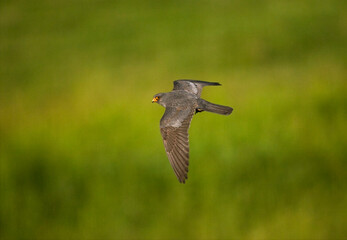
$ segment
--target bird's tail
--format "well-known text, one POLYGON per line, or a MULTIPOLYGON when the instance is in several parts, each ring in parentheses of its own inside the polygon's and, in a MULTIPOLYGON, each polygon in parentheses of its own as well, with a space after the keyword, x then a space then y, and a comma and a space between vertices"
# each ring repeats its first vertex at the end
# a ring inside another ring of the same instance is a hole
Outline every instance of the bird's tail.
POLYGON ((202 99, 199 99, 198 102, 198 106, 197 111, 206 111, 215 113, 224 115, 228 115, 232 113, 233 109, 233 108, 226 106, 215 104, 214 104, 202 99))

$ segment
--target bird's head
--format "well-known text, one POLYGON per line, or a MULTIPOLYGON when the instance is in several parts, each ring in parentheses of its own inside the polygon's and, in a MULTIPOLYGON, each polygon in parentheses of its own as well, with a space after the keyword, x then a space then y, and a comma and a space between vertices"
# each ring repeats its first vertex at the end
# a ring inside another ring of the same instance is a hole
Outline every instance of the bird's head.
POLYGON ((160 104, 161 103, 160 99, 161 100, 164 94, 163 93, 159 93, 155 95, 154 96, 152 100, 152 103, 156 102, 156 103, 160 104))

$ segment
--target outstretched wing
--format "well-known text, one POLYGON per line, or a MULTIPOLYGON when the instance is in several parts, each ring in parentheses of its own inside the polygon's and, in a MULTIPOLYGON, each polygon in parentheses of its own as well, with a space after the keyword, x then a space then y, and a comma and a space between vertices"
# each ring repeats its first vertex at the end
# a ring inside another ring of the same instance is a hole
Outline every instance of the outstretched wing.
POLYGON ((216 86, 221 85, 220 83, 216 82, 209 82, 197 80, 181 79, 182 80, 178 80, 174 81, 174 86, 173 90, 184 90, 192 94, 194 94, 198 97, 202 96, 201 95, 202 89, 204 86, 216 86))
POLYGON ((189 161, 189 140, 188 131, 190 124, 194 111, 188 108, 183 110, 175 108, 167 108, 161 120, 160 124, 160 128, 166 152, 171 165, 178 179, 181 183, 185 183, 187 177, 189 161))

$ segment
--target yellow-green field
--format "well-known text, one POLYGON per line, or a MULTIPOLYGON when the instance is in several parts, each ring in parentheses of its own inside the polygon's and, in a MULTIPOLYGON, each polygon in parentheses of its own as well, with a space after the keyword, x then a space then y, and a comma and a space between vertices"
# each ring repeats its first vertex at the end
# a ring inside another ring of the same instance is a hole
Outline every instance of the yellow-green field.
POLYGON ((347 32, 346 3, 337 0, 309 1, 239 1, 182 1, 120 1, 17 0, 0 1, 0 239, 284 239, 343 239, 347 237, 347 173, 347 32), (187 184, 179 184, 166 156, 158 125, 165 108, 151 102, 154 93, 172 90, 172 80, 186 78, 220 82, 223 86, 205 88, 202 97, 212 102, 232 106, 235 111, 228 117, 205 112, 195 115, 190 130, 190 168, 187 184))

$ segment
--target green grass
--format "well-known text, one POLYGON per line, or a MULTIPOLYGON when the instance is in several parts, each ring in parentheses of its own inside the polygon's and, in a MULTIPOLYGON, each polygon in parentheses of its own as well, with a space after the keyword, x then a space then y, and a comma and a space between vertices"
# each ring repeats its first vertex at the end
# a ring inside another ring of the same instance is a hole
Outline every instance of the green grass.
POLYGON ((182 1, 169 2, 149 1, 5 1, 0 4, 0 239, 299 239, 341 239, 346 237, 346 145, 347 141, 346 56, 347 29, 345 13, 347 5, 339 1, 182 1), (233 106, 234 112, 228 117, 207 113, 196 114, 190 130, 190 161, 189 178, 185 185, 179 184, 166 156, 159 131, 159 121, 165 109, 150 102, 155 93, 172 90, 172 81, 181 77, 221 82, 223 86, 204 88, 203 97, 212 102, 233 106))

